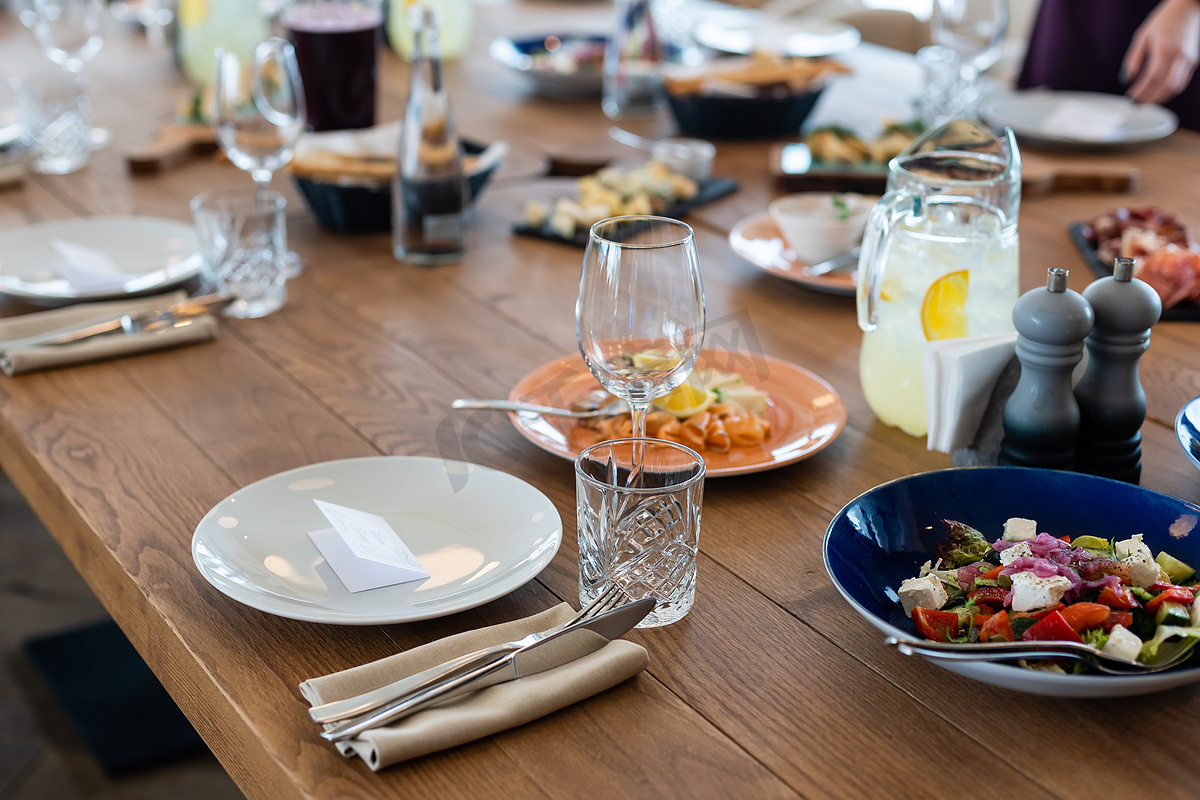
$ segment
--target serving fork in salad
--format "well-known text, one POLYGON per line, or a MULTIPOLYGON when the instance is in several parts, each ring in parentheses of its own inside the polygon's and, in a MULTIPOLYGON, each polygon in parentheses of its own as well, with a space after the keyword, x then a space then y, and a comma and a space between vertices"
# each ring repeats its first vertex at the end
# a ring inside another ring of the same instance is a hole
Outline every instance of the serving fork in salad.
POLYGON ((1132 661, 1105 653, 1090 645, 1068 641, 1005 641, 968 644, 951 642, 917 641, 890 636, 885 639, 885 644, 895 646, 904 655, 921 655, 930 658, 963 662, 994 661, 999 662, 1024 659, 1066 659, 1081 663, 1099 672, 1114 675, 1150 674, 1164 671, 1180 665, 1192 655, 1196 640, 1191 638, 1174 639, 1159 643, 1154 661, 1132 661))

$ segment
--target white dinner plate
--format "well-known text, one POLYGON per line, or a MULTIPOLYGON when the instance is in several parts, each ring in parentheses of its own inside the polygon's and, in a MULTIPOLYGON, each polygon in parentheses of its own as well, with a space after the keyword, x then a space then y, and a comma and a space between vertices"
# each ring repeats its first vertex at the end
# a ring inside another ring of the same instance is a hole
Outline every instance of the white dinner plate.
POLYGON ((843 53, 861 44, 861 34, 856 28, 844 22, 825 18, 804 16, 788 16, 781 18, 770 18, 761 11, 752 9, 737 9, 710 13, 693 28, 693 36, 699 44, 724 52, 744 55, 758 52, 787 57, 822 57, 843 53))
POLYGON ((39 304, 59 304, 77 301, 117 298, 165 290, 197 275, 203 263, 193 225, 175 220, 143 216, 103 216, 46 222, 0 231, 0 292, 20 297, 39 304), (63 256, 55 247, 55 241, 90 249, 105 255, 121 273, 115 281, 82 286, 73 284, 56 268, 63 256))
POLYGON ((202 575, 222 593, 253 608, 288 618, 332 624, 386 624, 435 618, 479 606, 513 591, 537 576, 556 554, 562 539, 561 519, 552 502, 533 486, 511 475, 469 463, 419 457, 369 457, 318 463, 271 476, 241 489, 220 502, 200 521, 192 540, 193 559, 202 575), (347 591, 307 534, 330 526, 312 500, 318 499, 383 516, 430 574, 428 579, 354 593, 347 591))
POLYGON ((1178 120, 1173 112, 1154 104, 1138 104, 1122 96, 1097 93, 1057 91, 1033 89, 1019 91, 994 93, 982 99, 978 107, 979 117, 994 128, 1010 127, 1023 143, 1055 149, 1095 150, 1134 145, 1162 139, 1178 128, 1178 120), (1068 103, 1075 117, 1106 120, 1111 124, 1088 131, 1082 128, 1073 134, 1047 129, 1047 122, 1068 103))

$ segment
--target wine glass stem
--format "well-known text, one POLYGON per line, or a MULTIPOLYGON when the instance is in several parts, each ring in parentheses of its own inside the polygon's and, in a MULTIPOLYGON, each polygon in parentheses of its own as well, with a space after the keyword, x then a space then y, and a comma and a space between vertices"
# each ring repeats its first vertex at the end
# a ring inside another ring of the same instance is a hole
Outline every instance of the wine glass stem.
POLYGON ((255 169, 250 173, 256 185, 256 192, 260 198, 265 196, 269 188, 270 183, 272 179, 272 171, 264 169, 255 169))
POLYGON ((632 422, 632 437, 636 440, 633 445, 633 450, 630 473, 627 483, 627 487, 636 488, 641 486, 643 466, 645 458, 645 445, 643 441, 646 437, 646 423, 648 404, 630 402, 632 422))

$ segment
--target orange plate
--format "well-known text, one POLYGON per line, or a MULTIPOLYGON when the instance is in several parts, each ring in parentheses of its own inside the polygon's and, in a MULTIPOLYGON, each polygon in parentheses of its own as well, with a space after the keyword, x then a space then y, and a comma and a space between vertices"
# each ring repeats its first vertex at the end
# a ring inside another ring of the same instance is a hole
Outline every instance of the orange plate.
POLYGON ((776 225, 767 211, 763 211, 745 218, 736 224, 729 236, 730 245, 735 253, 754 266, 768 273, 800 284, 812 290, 832 294, 853 296, 856 291, 856 271, 831 273, 821 276, 806 275, 806 265, 797 260, 795 252, 785 243, 776 225))
MULTIPOLYGON (((774 468, 807 458, 830 444, 842 432, 846 419, 846 410, 837 392, 821 378, 795 365, 765 356, 704 349, 696 367, 714 367, 724 372, 739 372, 749 385, 765 390, 769 394, 767 416, 773 432, 763 444, 753 447, 735 447, 726 453, 703 452, 710 477, 750 473, 774 468)), ((565 407, 601 387, 585 366, 581 355, 576 354, 556 360, 536 369, 521 379, 510 393, 509 400, 565 407)), ((580 421, 566 418, 550 418, 528 413, 513 413, 511 417, 519 432, 539 448, 571 460, 584 448, 576 434, 580 421)))

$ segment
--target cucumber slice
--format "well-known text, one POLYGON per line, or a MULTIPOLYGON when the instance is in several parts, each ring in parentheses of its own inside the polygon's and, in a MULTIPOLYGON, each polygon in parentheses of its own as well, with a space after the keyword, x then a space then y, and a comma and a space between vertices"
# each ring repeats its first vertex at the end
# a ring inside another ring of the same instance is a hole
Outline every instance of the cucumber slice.
POLYGON ((1165 625, 1182 627, 1186 627, 1190 625, 1190 617, 1188 608, 1182 604, 1168 601, 1161 604, 1157 610, 1156 619, 1156 623, 1160 626, 1165 625))
POLYGON ((1165 552, 1159 552, 1155 559, 1155 561, 1172 583, 1179 584, 1195 576, 1196 572, 1194 568, 1165 552))

